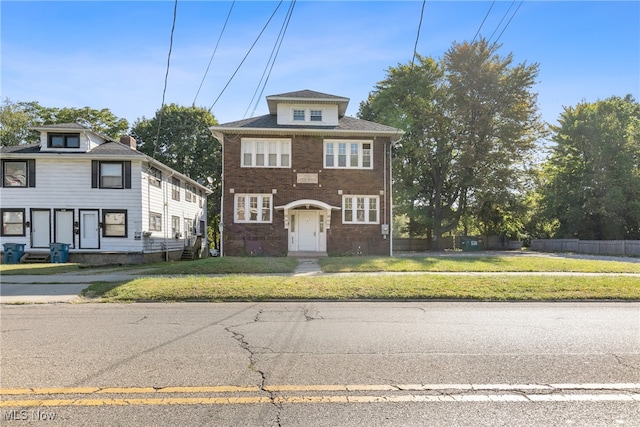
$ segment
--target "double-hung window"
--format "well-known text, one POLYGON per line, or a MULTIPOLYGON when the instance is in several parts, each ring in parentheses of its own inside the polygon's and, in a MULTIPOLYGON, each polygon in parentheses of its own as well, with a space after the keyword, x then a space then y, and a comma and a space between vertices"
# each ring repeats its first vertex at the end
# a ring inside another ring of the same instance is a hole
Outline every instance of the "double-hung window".
POLYGON ((367 141, 328 140, 324 141, 324 168, 367 169, 372 169, 372 141, 367 141))
POLYGON ((31 159, 27 160, 2 160, 2 187, 35 187, 35 159, 31 159))
POLYGON ((235 194, 234 213, 234 222, 239 223, 272 223, 272 194, 235 194))
POLYGON ((322 110, 310 110, 310 121, 321 122, 322 122, 323 119, 322 114, 322 110))
POLYGON ((7 209, 1 209, 1 218, 2 222, 1 235, 4 236, 25 236, 25 209, 13 209, 9 208, 7 209))
POLYGON ((108 210, 104 209, 103 212, 103 237, 127 237, 127 210, 108 210))
POLYGON ((156 187, 161 188, 162 176, 162 172, 158 169, 154 167, 150 167, 148 170, 148 174, 149 184, 156 187))
POLYGON ((172 178, 172 199, 178 201, 180 201, 180 188, 181 186, 180 179, 176 178, 172 178))
POLYGON ((92 163, 92 188, 115 189, 127 189, 131 188, 131 161, 94 161, 92 163))
POLYGON ((244 138, 241 143, 242 151, 242 167, 260 167, 283 168, 289 168, 291 163, 290 161, 291 155, 291 139, 262 139, 258 140, 244 138))
POLYGON ((379 196, 355 196, 349 195, 347 196, 343 196, 343 223, 379 224, 379 196))
POLYGON ((149 217, 149 231, 161 231, 162 229, 162 215, 158 213, 150 212, 149 217))
POLYGON ((296 121, 302 121, 304 122, 306 117, 305 116, 305 110, 303 109, 294 109, 293 112, 293 120, 296 121))

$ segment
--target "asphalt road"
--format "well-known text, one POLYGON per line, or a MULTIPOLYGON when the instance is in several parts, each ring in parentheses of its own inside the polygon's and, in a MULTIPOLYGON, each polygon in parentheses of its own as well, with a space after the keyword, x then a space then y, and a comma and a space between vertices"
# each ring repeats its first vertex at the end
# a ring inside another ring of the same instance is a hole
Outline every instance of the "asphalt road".
POLYGON ((306 426, 503 425, 538 426, 543 425, 640 426, 640 303, 457 303, 433 302, 383 303, 351 303, 91 304, 4 305, 0 309, 1 424, 5 425, 125 425, 306 426))

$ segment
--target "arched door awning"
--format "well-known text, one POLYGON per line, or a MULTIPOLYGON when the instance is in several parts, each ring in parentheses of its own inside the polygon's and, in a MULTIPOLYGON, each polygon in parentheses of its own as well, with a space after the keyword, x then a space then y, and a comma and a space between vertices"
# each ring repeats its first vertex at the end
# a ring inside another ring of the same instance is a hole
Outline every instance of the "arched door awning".
POLYGON ((290 210, 298 208, 304 207, 308 209, 313 208, 321 210, 324 210, 326 214, 325 225, 327 229, 330 228, 331 222, 331 210, 340 210, 341 208, 336 206, 332 206, 324 202, 316 200, 310 199, 301 199, 289 203, 282 206, 277 206, 273 209, 280 210, 284 210, 284 228, 289 230, 289 216, 290 210))

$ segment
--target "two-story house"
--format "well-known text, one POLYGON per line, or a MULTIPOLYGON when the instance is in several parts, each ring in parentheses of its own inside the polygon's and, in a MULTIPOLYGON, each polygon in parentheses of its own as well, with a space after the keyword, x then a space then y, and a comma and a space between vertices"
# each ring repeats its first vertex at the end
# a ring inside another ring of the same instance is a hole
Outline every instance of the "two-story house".
POLYGON ((270 114, 211 127, 211 131, 223 147, 223 184, 221 218, 221 255, 294 255, 298 254, 325 255, 355 254, 370 255, 390 255, 392 251, 390 226, 392 222, 391 171, 391 147, 404 133, 399 129, 346 116, 349 99, 308 90, 303 90, 266 97, 270 114))
POLYGON ((196 255, 207 253, 206 230, 206 197, 211 192, 208 188, 136 150, 136 141, 129 136, 116 141, 78 123, 65 123, 32 128, 41 132, 40 144, 4 147, 0 150, 2 177, 0 218, 1 222, 0 243, 24 244, 26 254, 46 254, 52 242, 69 244, 69 261, 97 264, 114 263, 126 264, 167 259, 179 259, 185 252, 196 255))

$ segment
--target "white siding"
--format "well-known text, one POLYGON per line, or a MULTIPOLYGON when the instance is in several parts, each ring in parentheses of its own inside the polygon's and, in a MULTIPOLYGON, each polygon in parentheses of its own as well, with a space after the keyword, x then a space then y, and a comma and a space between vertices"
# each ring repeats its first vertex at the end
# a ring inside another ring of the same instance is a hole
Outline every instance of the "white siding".
MULTIPOLYGON (((127 238, 103 237, 101 231, 100 242, 100 249, 85 250, 91 252, 142 252, 142 242, 134 240, 134 233, 136 225, 140 226, 142 220, 141 201, 141 184, 139 179, 134 179, 141 175, 141 162, 132 162, 132 189, 109 189, 91 188, 91 160, 84 157, 83 159, 53 158, 36 158, 36 188, 0 188, 1 208, 25 208, 25 220, 30 221, 30 209, 51 209, 54 218, 53 209, 74 210, 74 221, 78 221, 79 209, 96 209, 101 211, 105 209, 127 209, 127 238)), ((21 243, 26 245, 26 249, 30 249, 30 229, 27 227, 25 237, 5 236, 1 238, 2 242, 21 243)), ((74 248, 78 248, 78 235, 75 235, 74 248)))
MULTIPOLYGON (((184 218, 195 220, 197 228, 201 220, 206 222, 206 197, 199 197, 197 188, 195 194, 196 201, 185 201, 184 179, 181 179, 181 187, 180 202, 172 199, 171 171, 162 169, 162 179, 161 188, 150 185, 147 173, 148 164, 140 159, 131 159, 131 189, 110 189, 92 188, 92 176, 91 159, 84 156, 75 159, 60 155, 60 158, 36 158, 36 188, 0 188, 1 208, 16 208, 25 210, 25 221, 31 221, 30 209, 50 209, 52 231, 54 227, 55 209, 62 209, 73 212, 74 221, 79 221, 80 210, 98 210, 101 223, 104 209, 127 210, 127 237, 104 237, 102 228, 99 232, 99 249, 79 249, 80 236, 76 233, 70 251, 95 252, 160 252, 167 249, 177 249, 185 246, 184 218), (149 212, 162 214, 162 230, 152 232, 147 238, 144 232, 149 231, 149 212), (182 237, 177 239, 171 236, 171 216, 179 217, 182 237)), ((16 243, 25 244, 25 251, 31 248, 31 230, 29 226, 25 236, 0 236, 0 243, 16 243)), ((206 238, 206 230, 197 230, 203 237, 203 245, 206 238)))
POLYGON ((149 184, 149 177, 145 171, 142 175, 142 229, 150 233, 149 238, 145 238, 145 252, 152 252, 160 251, 164 249, 180 248, 185 245, 184 219, 195 221, 198 233, 203 235, 203 245, 206 238, 206 230, 199 230, 199 221, 206 221, 206 195, 199 197, 197 188, 195 194, 195 201, 186 201, 185 194, 185 181, 181 178, 180 201, 173 200, 172 195, 173 184, 171 179, 175 177, 170 171, 163 170, 161 188, 149 184), (149 231, 149 222, 150 212, 162 214, 162 231, 149 231), (177 239, 172 234, 172 216, 180 217, 180 231, 183 235, 177 239))
POLYGON ((277 121, 278 125, 294 125, 317 126, 338 126, 338 105, 322 104, 295 104, 279 103, 277 107, 277 121), (306 114, 304 123, 303 121, 293 121, 293 110, 305 110, 306 114), (310 121, 310 110, 322 110, 322 121, 310 121))

